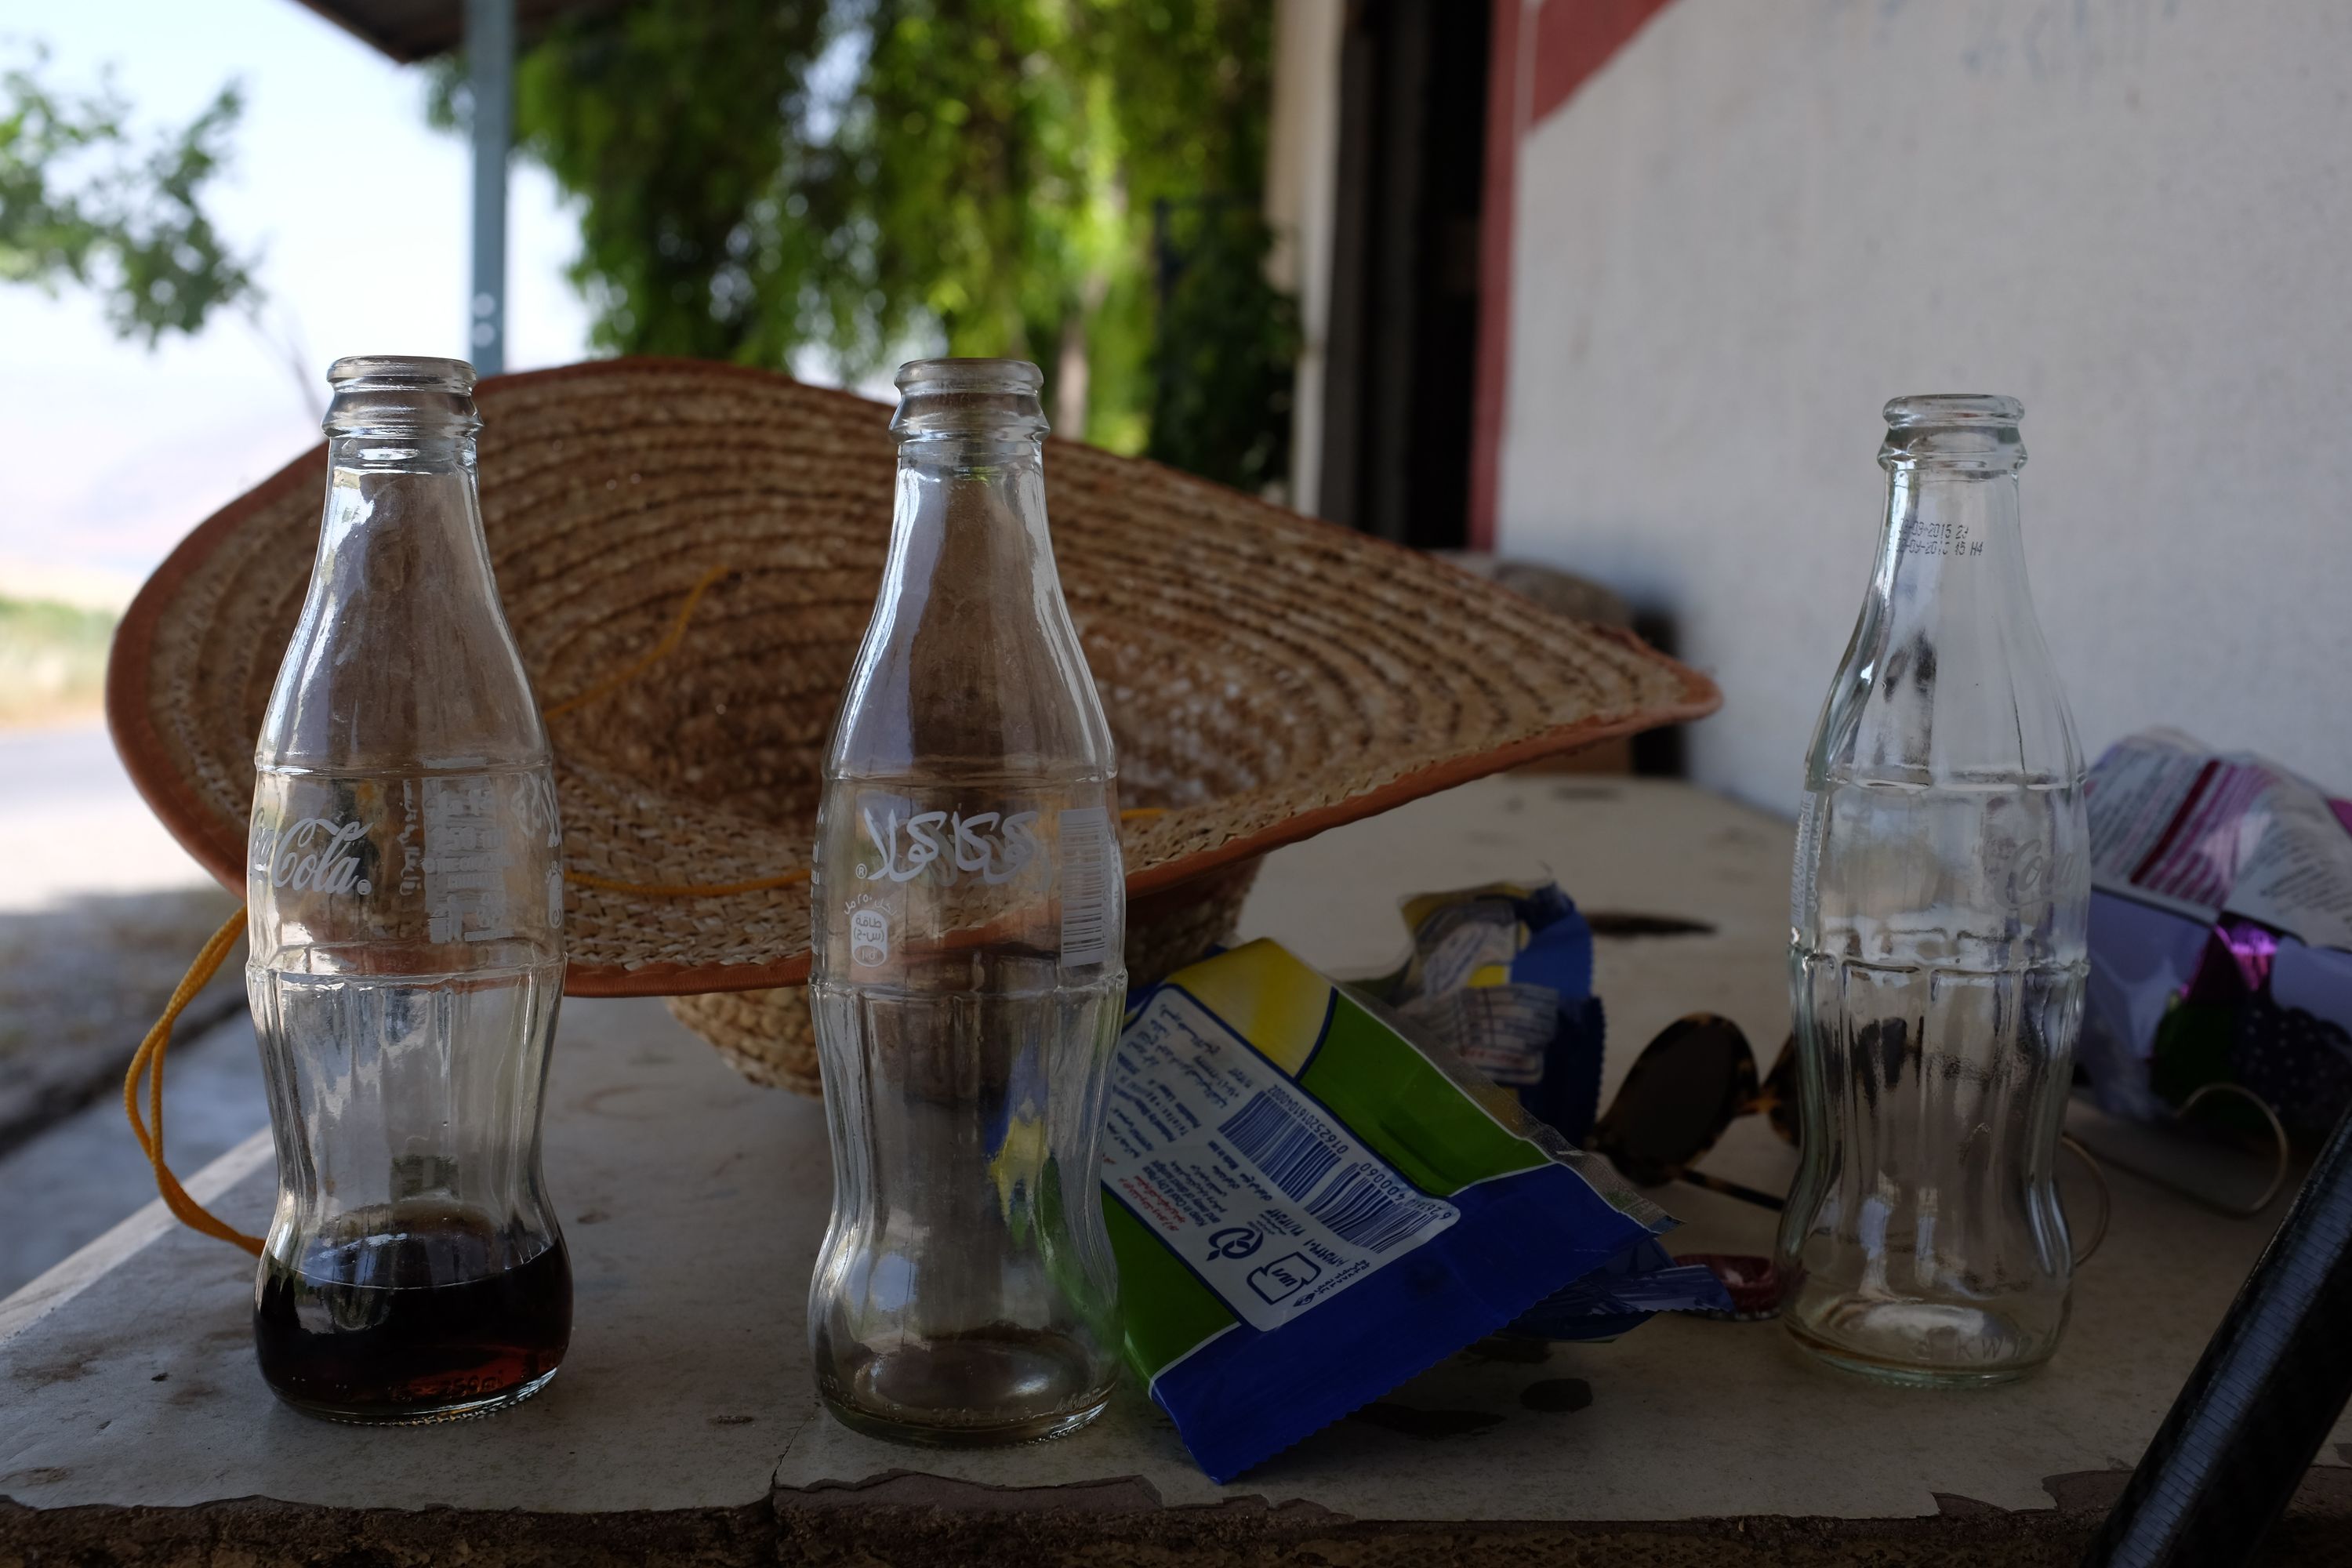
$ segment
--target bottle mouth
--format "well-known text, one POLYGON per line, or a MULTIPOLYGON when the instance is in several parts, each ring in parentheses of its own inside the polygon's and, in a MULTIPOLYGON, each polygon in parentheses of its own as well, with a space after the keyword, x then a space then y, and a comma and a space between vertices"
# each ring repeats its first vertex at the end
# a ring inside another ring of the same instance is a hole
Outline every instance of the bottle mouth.
POLYGON ((340 358, 328 368, 327 380, 337 392, 379 388, 425 388, 469 394, 478 379, 473 365, 462 360, 425 356, 361 355, 340 358))
POLYGON ((1981 474, 2012 473, 2027 460, 2018 428, 2024 414, 2021 401, 2005 395, 1977 394, 1902 395, 1887 402, 1883 412, 1888 430, 1878 458, 1882 467, 1914 466, 1981 474))
POLYGON ((902 395, 889 428, 903 440, 935 436, 960 436, 1007 440, 1040 437, 1050 428, 1041 406, 1042 373, 1034 363, 1016 359, 944 358, 910 362, 901 366, 895 381, 902 395))
POLYGON ((331 437, 384 432, 464 434, 478 429, 480 424, 472 395, 477 375, 471 364, 461 360, 425 356, 364 355, 338 358, 326 373, 333 395, 322 426, 331 437))

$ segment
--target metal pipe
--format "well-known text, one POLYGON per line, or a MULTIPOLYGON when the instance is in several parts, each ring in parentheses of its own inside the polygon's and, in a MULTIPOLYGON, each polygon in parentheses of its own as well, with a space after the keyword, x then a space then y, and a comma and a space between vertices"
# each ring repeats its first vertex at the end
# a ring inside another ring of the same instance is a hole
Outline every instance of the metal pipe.
POLYGON ((2087 1568, 2220 1568, 2247 1563, 2283 1512, 2352 1394, 2352 1113, 2336 1129, 2285 1218, 2246 1280, 2083 1561, 2087 1568))
POLYGON ((508 159, 512 139, 512 100, 516 33, 514 0, 465 0, 465 34, 472 115, 473 162, 469 357, 479 375, 498 374, 504 369, 508 159))

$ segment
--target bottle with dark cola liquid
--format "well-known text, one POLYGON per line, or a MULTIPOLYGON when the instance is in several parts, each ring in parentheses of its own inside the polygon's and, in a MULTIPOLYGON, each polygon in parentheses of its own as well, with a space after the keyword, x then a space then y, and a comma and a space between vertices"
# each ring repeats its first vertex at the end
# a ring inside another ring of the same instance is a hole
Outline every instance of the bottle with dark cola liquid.
POLYGON ((271 1095, 280 1194, 257 1279, 256 1339, 262 1374, 280 1398, 310 1414, 351 1421, 418 1423, 489 1413, 530 1397, 553 1375, 570 1340, 570 1264, 540 1171, 540 1108, 564 970, 561 836, 547 736, 497 594, 476 495, 473 371, 462 362, 373 356, 333 365, 327 504, 310 590, 270 699, 259 740, 248 861, 249 995, 271 1095))

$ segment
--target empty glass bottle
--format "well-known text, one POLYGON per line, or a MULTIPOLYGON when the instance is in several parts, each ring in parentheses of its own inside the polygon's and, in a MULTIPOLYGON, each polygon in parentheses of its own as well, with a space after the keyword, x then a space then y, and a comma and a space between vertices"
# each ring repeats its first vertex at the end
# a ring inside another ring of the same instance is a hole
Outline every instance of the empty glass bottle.
POLYGON ((940 360, 901 369, 896 514, 885 577, 828 752, 813 887, 814 950, 811 991, 835 1165, 835 1207, 810 1291, 809 1332, 819 1394, 843 1421, 880 1436, 931 1443, 1012 1443, 1074 1431, 1100 1412, 1116 1380, 1116 1273, 1101 1216, 1098 1155, 1108 1058, 1124 994, 1122 890, 1111 736, 1065 605, 1046 530, 1038 370, 1019 361, 940 360))
POLYGON ((1810 755, 1792 888, 1791 991, 1801 1059, 1803 1163, 1779 1235, 1784 1320, 1801 1344, 1826 1361, 1898 1382, 1992 1383, 2020 1375, 2050 1356, 2065 1321, 2073 1259, 2053 1173, 2085 973, 2088 864, 2082 754, 2030 602, 2017 513, 2021 405, 2002 396, 1924 396, 1890 402, 1881 461, 1891 479, 1870 593, 1822 715, 1810 755))
POLYGON ((269 1087, 281 1192, 257 1279, 256 1337, 263 1374, 280 1397, 310 1413, 355 1421, 418 1422, 483 1413, 525 1399, 552 1375, 569 1341, 569 1264, 540 1170, 541 1098, 564 970, 561 840, 547 739, 494 584, 476 497, 473 371, 459 361, 377 357, 338 361, 331 370, 330 470, 324 519, 308 595, 268 703, 258 744, 248 864, 249 995, 269 1087))

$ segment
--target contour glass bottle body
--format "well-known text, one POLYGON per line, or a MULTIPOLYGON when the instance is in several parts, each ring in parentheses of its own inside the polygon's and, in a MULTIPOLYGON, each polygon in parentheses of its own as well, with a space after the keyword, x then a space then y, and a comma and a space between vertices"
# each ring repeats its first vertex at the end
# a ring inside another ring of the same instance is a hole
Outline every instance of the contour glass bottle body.
POLYGON ((1785 1321, 1802 1345, 1831 1363, 1895 1381, 1932 1384, 1996 1383, 2027 1372, 2051 1354, 2065 1321, 2072 1263, 2053 1171, 2085 976, 2088 862, 2082 755, 2031 604, 2018 522, 2019 405, 2004 397, 1901 398, 1886 406, 1889 501, 1869 594, 1810 752, 1792 889, 1791 989, 1801 1068, 1803 1163, 1780 1232, 1785 1321))
POLYGON ((560 831, 547 740, 492 580, 475 491, 472 370, 457 361, 380 358, 339 361, 331 372, 330 481, 314 574, 261 727, 248 857, 249 994, 270 1091, 281 1190, 257 1282, 256 1338, 264 1375, 283 1399, 310 1413, 354 1421, 417 1422, 488 1412, 525 1398, 551 1378, 569 1342, 569 1265, 540 1170, 540 1106, 564 968, 560 831))
POLYGON ((885 1436, 935 1443, 1017 1442, 1076 1430, 1102 1409, 1117 1375, 1116 1273, 1101 1217, 1097 1159, 1108 1059, 1124 994, 1122 894, 1111 736, 1061 594, 1045 525, 1038 372, 1019 361, 931 361, 902 370, 897 508, 886 575, 829 752, 813 886, 815 945, 811 989, 835 1166, 835 1210, 812 1285, 808 1328, 820 1394, 843 1421, 885 1436))

